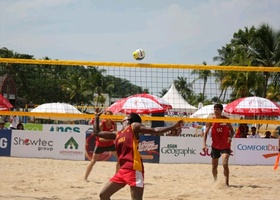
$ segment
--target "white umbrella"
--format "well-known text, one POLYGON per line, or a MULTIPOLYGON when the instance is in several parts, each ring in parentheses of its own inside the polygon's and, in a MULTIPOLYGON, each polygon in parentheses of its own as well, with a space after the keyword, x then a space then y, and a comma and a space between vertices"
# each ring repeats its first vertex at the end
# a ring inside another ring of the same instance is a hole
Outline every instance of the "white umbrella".
MULTIPOLYGON (((63 103, 46 103, 37 107, 30 111, 30 112, 37 113, 42 113, 47 114, 45 113, 54 114, 82 114, 78 109, 73 106, 69 104, 63 103)), ((78 120, 81 118, 76 118, 76 119, 69 117, 67 117, 67 115, 62 117, 60 116, 39 116, 35 118, 46 119, 48 119, 64 121, 71 121, 78 120)))
MULTIPOLYGON (((208 106, 204 106, 200 109, 191 115, 190 114, 190 118, 212 118, 214 115, 214 105, 206 105, 208 106)), ((240 115, 232 114, 227 113, 223 112, 222 115, 227 116, 225 117, 240 119, 241 116, 240 115)), ((226 106, 226 104, 223 104, 224 109, 226 106)))

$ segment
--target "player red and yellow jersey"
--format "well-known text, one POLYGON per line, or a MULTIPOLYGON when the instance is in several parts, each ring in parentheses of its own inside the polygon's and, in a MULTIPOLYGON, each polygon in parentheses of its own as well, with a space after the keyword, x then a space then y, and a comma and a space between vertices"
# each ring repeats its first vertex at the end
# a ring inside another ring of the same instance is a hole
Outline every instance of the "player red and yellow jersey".
POLYGON ((144 170, 142 159, 140 153, 138 149, 139 140, 136 139, 134 133, 132 126, 132 124, 125 129, 121 131, 118 132, 116 137, 115 144, 119 162, 120 166, 120 168, 125 169, 129 169, 141 171, 145 171, 144 170))
MULTIPOLYGON (((102 141, 102 138, 101 141, 99 137, 96 137, 96 146, 101 147, 108 147, 114 145, 114 141, 113 140, 111 141, 102 141)), ((116 124, 112 121, 112 125, 109 127, 106 126, 105 121, 104 119, 101 123, 103 128, 102 132, 103 131, 108 131, 113 132, 115 129, 116 124)))

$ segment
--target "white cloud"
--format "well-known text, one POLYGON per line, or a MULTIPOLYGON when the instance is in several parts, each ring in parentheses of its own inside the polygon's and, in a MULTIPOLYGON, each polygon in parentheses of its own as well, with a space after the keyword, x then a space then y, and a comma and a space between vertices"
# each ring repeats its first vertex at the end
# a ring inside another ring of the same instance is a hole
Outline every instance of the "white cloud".
POLYGON ((124 11, 111 8, 123 7, 119 5, 113 5, 107 8, 99 5, 97 1, 88 1, 78 2, 74 0, 63 0, 59 1, 53 0, 46 1, 30 0, 20 1, 1 1, 1 9, 1 15, 9 20, 1 20, 0 43, 16 50, 31 52, 37 57, 47 56, 60 59, 72 59, 77 51, 79 56, 74 59, 85 59, 89 60, 93 58, 105 60, 119 60, 128 61, 132 58, 125 56, 137 47, 145 48, 148 53, 146 62, 163 62, 188 63, 200 63, 205 60, 209 63, 216 54, 217 50, 230 41, 234 32, 247 26, 258 25, 263 22, 267 22, 274 27, 279 29, 279 13, 277 7, 280 3, 276 0, 269 1, 239 0, 218 1, 220 0, 197 1, 173 1, 169 3, 162 4, 158 10, 154 1, 149 8, 145 6, 148 0, 134 8, 132 4, 127 4, 124 11), (53 49, 61 50, 57 52, 53 49))
MULTIPOLYGON (((200 64, 204 61, 211 65, 213 57, 217 55, 217 50, 229 42, 234 32, 245 27, 258 26, 265 21, 274 28, 280 30, 279 0, 226 0, 207 0, 201 1, 193 0, 153 1, 149 0, 135 1, 109 1, 85 0, 81 1, 71 0, 22 0, 18 1, 0 1, 0 45, 18 52, 34 55, 36 59, 47 56, 53 59, 74 60, 117 61, 129 62, 133 61, 131 54, 137 48, 145 48, 146 56, 144 62, 153 63, 175 63, 200 64)), ((167 87, 170 83, 164 83, 162 87, 167 87)))

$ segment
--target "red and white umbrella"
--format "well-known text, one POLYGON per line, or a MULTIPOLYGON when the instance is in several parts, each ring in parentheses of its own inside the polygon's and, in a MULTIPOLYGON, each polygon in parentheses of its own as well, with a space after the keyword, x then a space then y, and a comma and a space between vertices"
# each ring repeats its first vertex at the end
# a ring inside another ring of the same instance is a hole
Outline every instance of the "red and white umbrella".
POLYGON ((161 98, 157 97, 157 96, 145 93, 141 93, 143 94, 137 94, 121 99, 114 103, 108 108, 106 109, 111 111, 114 113, 123 113, 127 114, 131 113, 144 114, 156 113, 160 113, 164 112, 169 109, 172 109, 172 106, 167 102, 161 98))
POLYGON ((13 106, 5 97, 4 98, 2 94, 0 94, 0 110, 3 111, 8 111, 11 109, 9 108, 13 108, 13 106))
POLYGON ((268 99, 260 97, 252 96, 254 97, 248 97, 240 98, 228 104, 224 109, 225 112, 232 114, 238 114, 248 116, 279 116, 280 114, 280 106, 276 103, 268 99))

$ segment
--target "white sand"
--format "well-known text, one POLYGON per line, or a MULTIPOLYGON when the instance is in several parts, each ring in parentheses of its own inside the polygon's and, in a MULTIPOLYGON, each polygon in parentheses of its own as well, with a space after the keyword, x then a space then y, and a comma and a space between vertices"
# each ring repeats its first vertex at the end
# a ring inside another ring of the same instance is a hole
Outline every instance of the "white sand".
MULTIPOLYGON (((265 200, 280 199, 280 168, 276 171, 273 170, 273 166, 230 166, 230 187, 224 186, 224 182, 222 174, 222 166, 220 165, 218 169, 219 173, 219 180, 214 183, 212 178, 210 160, 208 164, 156 164, 144 163, 145 167, 145 183, 144 200, 175 200, 196 199, 203 200, 210 199, 233 200, 257 200, 255 199, 265 200)), ((70 199, 77 200, 94 200, 99 199, 98 195, 104 185, 114 173, 115 162, 97 162, 89 178, 90 182, 85 182, 83 178, 88 161, 75 161, 46 159, 24 158, 0 157, 0 199, 42 200, 57 199, 66 200, 70 199)), ((130 200, 130 191, 128 186, 127 186, 112 196, 113 200, 130 200)))

